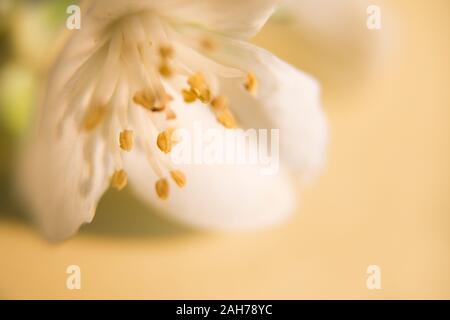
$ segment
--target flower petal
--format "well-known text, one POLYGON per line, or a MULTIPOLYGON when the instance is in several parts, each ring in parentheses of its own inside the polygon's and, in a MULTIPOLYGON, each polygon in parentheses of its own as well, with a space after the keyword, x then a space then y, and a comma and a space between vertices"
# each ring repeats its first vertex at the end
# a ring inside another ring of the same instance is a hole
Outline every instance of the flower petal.
POLYGON ((25 152, 22 162, 20 176, 21 190, 33 214, 33 218, 46 236, 53 241, 62 240, 76 233, 81 225, 92 221, 98 201, 108 187, 111 165, 106 162, 103 151, 105 147, 100 140, 88 143, 80 136, 68 131, 70 125, 66 125, 64 136, 57 138, 48 131, 37 138, 32 140, 25 152))
POLYGON ((161 15, 165 16, 178 23, 184 23, 200 26, 209 30, 237 37, 250 37, 257 33, 267 20, 272 14, 280 0, 198 0, 194 1, 190 0, 168 0, 160 1, 138 0, 130 0, 126 1, 120 0, 98 0, 93 2, 88 11, 89 15, 96 18, 99 21, 108 21, 127 14, 147 10, 152 10, 161 15))
MULTIPOLYGON (((164 200, 158 199, 155 193, 155 182, 159 179, 149 167, 147 159, 140 153, 131 153, 126 156, 124 164, 129 177, 130 186, 141 200, 150 205, 155 206, 171 218, 191 226, 216 230, 240 230, 266 227, 281 222, 294 210, 295 197, 291 183, 282 168, 276 175, 261 175, 261 165, 250 165, 226 164, 228 165, 184 163, 175 168, 186 175, 187 182, 185 188, 179 188, 174 181, 170 181, 170 193, 168 199, 164 200)), ((203 130, 212 129, 224 132, 226 129, 219 125, 206 106, 196 102, 187 106, 180 101, 180 97, 176 97, 171 106, 177 114, 181 126, 194 137, 195 126, 200 119, 203 130)), ((172 153, 176 151, 176 146, 172 153)))
POLYGON ((185 1, 187 5, 183 5, 170 14, 191 23, 203 26, 207 29, 236 37, 248 38, 256 34, 272 14, 280 1, 278 0, 248 0, 244 1, 240 0, 202 0, 198 1, 185 1))
MULTIPOLYGON (((107 151, 107 143, 100 135, 87 133, 80 129, 80 117, 84 117, 84 107, 91 94, 90 76, 93 71, 87 69, 81 82, 86 90, 81 90, 76 86, 67 85, 67 81, 74 78, 79 66, 67 51, 77 42, 82 46, 84 42, 74 41, 65 46, 64 52, 59 58, 49 78, 48 89, 43 103, 39 106, 36 129, 30 139, 22 157, 20 177, 21 190, 35 221, 50 240, 61 240, 74 234, 83 223, 90 222, 94 216, 97 203, 109 184, 109 178, 112 173, 112 162, 107 151)), ((90 62, 98 66, 98 60, 104 60, 102 55, 90 62)), ((82 57, 78 55, 77 60, 82 57)))

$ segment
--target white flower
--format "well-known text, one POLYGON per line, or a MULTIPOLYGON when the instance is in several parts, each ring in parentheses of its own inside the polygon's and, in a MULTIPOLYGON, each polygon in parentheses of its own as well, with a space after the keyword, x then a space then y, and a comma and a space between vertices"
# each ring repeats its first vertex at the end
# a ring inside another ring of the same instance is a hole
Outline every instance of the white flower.
POLYGON ((121 189, 128 183, 140 198, 173 218, 197 227, 228 230, 261 227, 277 223, 292 212, 296 197, 288 173, 291 168, 302 176, 313 174, 322 164, 327 135, 326 124, 320 106, 319 88, 316 82, 264 50, 245 42, 262 27, 275 8, 277 0, 167 0, 163 1, 141 0, 123 1, 99 0, 90 2, 83 12, 82 30, 73 32, 52 70, 43 104, 39 111, 37 129, 24 157, 24 188, 37 222, 51 239, 61 239, 74 234, 83 223, 92 222, 99 199, 110 186, 121 189), (195 121, 201 121, 204 127, 232 131, 237 122, 244 128, 279 128, 282 168, 277 175, 261 176, 257 166, 182 165, 175 168, 168 155, 173 145, 173 128, 191 129, 195 121))

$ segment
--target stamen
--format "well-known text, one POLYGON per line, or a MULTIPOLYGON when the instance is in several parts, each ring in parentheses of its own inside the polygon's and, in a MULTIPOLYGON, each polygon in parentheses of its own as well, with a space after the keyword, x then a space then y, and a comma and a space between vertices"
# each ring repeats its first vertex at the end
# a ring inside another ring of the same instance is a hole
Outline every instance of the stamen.
POLYGON ((168 63, 163 63, 159 68, 159 72, 161 75, 162 76, 166 78, 170 78, 173 74, 173 72, 171 68, 168 63))
POLYGON ((128 178, 126 172, 123 170, 117 170, 119 171, 115 171, 111 179, 111 186, 116 189, 120 191, 121 190, 127 185, 128 178))
POLYGON ((191 90, 187 90, 185 88, 182 92, 183 97, 185 102, 187 103, 191 103, 195 102, 197 97, 195 93, 191 90))
POLYGON ((151 111, 154 111, 155 105, 155 98, 152 93, 148 90, 143 90, 136 93, 133 98, 133 101, 137 104, 151 111))
POLYGON ((165 200, 168 198, 170 189, 169 186, 167 179, 163 178, 159 180, 158 180, 155 185, 155 189, 157 194, 160 199, 165 200))
POLYGON ((164 110, 169 102, 174 99, 169 95, 164 92, 157 100, 150 90, 143 90, 136 93, 133 98, 133 102, 153 112, 160 112, 164 110))
POLYGON ((182 188, 186 185, 186 178, 184 173, 178 170, 174 170, 170 172, 172 178, 179 187, 182 188))
POLYGON ((234 116, 229 109, 225 109, 218 117, 217 119, 225 128, 232 129, 237 127, 237 123, 234 116))
POLYGON ((175 120, 177 117, 176 113, 172 110, 173 109, 168 108, 166 110, 166 120, 175 120))
POLYGON ((165 46, 161 46, 159 50, 159 53, 162 59, 169 59, 173 57, 174 53, 174 51, 172 47, 167 45, 163 45, 165 46))
POLYGON ((249 72, 246 77, 246 82, 244 86, 245 86, 246 90, 250 92, 251 94, 255 94, 257 93, 258 85, 258 81, 253 73, 249 72))
POLYGON ((106 115, 107 111, 106 107, 104 106, 97 106, 95 107, 89 107, 89 108, 84 118, 82 128, 86 131, 91 131, 95 129, 104 119, 106 115))
POLYGON ((188 78, 188 84, 194 89, 199 88, 197 89, 201 89, 206 86, 206 84, 203 76, 201 73, 197 73, 188 78))
POLYGON ((227 108, 228 106, 228 99, 224 96, 220 95, 212 100, 211 105, 216 111, 221 111, 227 108))
POLYGON ((131 151, 133 147, 134 143, 134 135, 133 131, 129 130, 125 130, 121 132, 119 138, 120 148, 125 151, 131 151))
POLYGON ((160 150, 165 153, 170 153, 172 149, 172 136, 174 129, 171 128, 160 133, 157 138, 157 145, 160 150))
POLYGON ((206 104, 207 103, 211 100, 211 95, 209 89, 205 89, 207 90, 202 91, 198 93, 197 92, 198 97, 201 102, 206 104))
POLYGON ((197 73, 192 76, 188 79, 188 83, 191 87, 191 91, 195 94, 200 101, 204 103, 208 103, 211 99, 211 94, 208 86, 202 74, 201 73, 197 73))

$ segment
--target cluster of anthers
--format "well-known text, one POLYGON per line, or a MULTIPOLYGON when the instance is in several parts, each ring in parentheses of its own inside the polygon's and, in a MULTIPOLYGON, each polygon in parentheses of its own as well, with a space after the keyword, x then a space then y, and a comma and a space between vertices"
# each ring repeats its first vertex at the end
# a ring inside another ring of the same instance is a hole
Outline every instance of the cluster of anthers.
MULTIPOLYGON (((183 68, 177 59, 175 49, 170 45, 163 45, 155 46, 155 42, 146 39, 141 41, 129 41, 123 32, 119 37, 113 36, 106 50, 107 54, 104 68, 113 68, 108 63, 115 65, 122 74, 118 78, 108 103, 94 104, 93 97, 88 105, 82 120, 82 130, 89 134, 93 133, 108 122, 113 132, 106 130, 109 138, 113 140, 112 145, 115 170, 111 178, 111 187, 121 191, 127 184, 128 177, 122 165, 122 152, 132 152, 136 147, 145 152, 150 166, 158 178, 155 184, 155 191, 160 199, 168 199, 170 189, 168 175, 178 187, 183 188, 186 184, 186 176, 182 171, 174 169, 164 156, 170 153, 177 140, 174 134, 176 127, 175 123, 177 116, 170 107, 173 97, 167 93, 165 86, 171 84, 172 88, 178 89, 186 105, 199 101, 209 107, 214 114, 218 122, 228 129, 237 128, 237 122, 229 107, 229 100, 223 95, 215 95, 202 72, 189 72, 190 68, 183 68), (128 122, 129 108, 143 107, 148 113, 150 121, 150 129, 138 119, 128 122), (116 93, 120 85, 125 83, 127 91, 126 100, 121 100, 116 93), (180 76, 184 77, 185 85, 181 87, 170 83, 171 79, 180 76), (146 138, 156 136, 156 146, 146 138), (127 73, 126 68, 133 71, 127 73)), ((247 76, 242 80, 244 88, 251 94, 256 94, 258 83, 253 73, 241 73, 247 76)), ((215 50, 210 41, 201 40, 199 44, 206 50, 215 50)))

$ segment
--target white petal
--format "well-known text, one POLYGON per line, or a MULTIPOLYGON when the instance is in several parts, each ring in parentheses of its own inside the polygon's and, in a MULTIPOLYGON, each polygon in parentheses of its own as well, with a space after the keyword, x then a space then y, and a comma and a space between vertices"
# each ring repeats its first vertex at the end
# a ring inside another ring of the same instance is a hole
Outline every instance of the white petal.
MULTIPOLYGON (((37 111, 37 121, 36 130, 32 134, 22 157, 20 177, 20 186, 33 218, 48 238, 55 241, 66 238, 76 233, 81 225, 89 222, 93 219, 98 201, 107 188, 113 169, 109 154, 106 150, 108 143, 97 134, 89 136, 80 129, 80 120, 91 97, 99 71, 99 67, 108 59, 106 55, 99 54, 87 63, 82 63, 91 55, 89 49, 96 45, 85 31, 75 34, 64 48, 50 74, 44 101, 40 105, 37 111), (78 82, 70 83, 76 78, 78 82)), ((106 92, 108 98, 111 92, 106 92)))
POLYGON ((322 166, 324 161, 328 135, 328 129, 320 98, 320 88, 316 80, 291 66, 267 51, 244 42, 222 37, 217 40, 221 49, 210 52, 211 57, 224 64, 242 70, 253 73, 259 83, 256 96, 251 94, 243 88, 245 79, 238 81, 231 79, 222 79, 222 92, 231 99, 231 107, 244 127, 255 128, 280 129, 280 146, 282 161, 296 169, 306 178, 314 175, 322 166))
POLYGON ((145 10, 152 10, 156 13, 168 17, 173 21, 200 26, 209 30, 238 37, 250 37, 257 33, 271 15, 276 7, 280 0, 199 0, 194 1, 190 0, 166 0, 162 1, 140 0, 98 0, 93 2, 88 11, 89 16, 95 17, 99 21, 107 22, 124 15, 145 10))
MULTIPOLYGON (((271 175, 261 175, 261 166, 243 165, 211 165, 183 164, 175 168, 185 172, 188 184, 181 190, 170 180, 170 197, 166 200, 158 199, 154 192, 157 178, 149 167, 147 160, 142 154, 132 152, 125 158, 125 168, 128 173, 130 185, 142 201, 159 209, 169 217, 191 226, 216 230, 237 230, 261 228, 279 223, 288 217, 293 211, 295 202, 295 196, 289 179, 281 168, 277 174, 271 175)), ((203 129, 212 128, 219 130, 225 130, 212 115, 207 106, 197 103, 186 106, 177 97, 171 106, 177 114, 183 128, 192 133, 195 121, 201 120, 203 129)))
MULTIPOLYGON (((64 239, 76 233, 81 225, 89 222, 93 219, 98 201, 108 186, 108 180, 111 168, 105 161, 103 150, 104 146, 100 140, 86 144, 84 139, 69 129, 70 125, 66 125, 64 136, 57 138, 48 131, 40 133, 40 137, 32 140, 24 155, 21 168, 21 190, 34 220, 49 239, 55 241, 64 239)), ((41 125, 46 125, 45 120, 41 125)))
POLYGON ((226 34, 232 36, 246 38, 250 37, 256 34, 272 14, 277 5, 281 1, 277 0, 201 0, 199 1, 184 1, 188 4, 181 6, 171 14, 188 22, 203 26, 210 30, 226 34))

